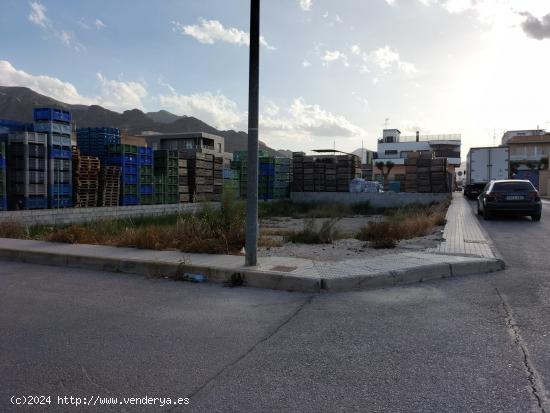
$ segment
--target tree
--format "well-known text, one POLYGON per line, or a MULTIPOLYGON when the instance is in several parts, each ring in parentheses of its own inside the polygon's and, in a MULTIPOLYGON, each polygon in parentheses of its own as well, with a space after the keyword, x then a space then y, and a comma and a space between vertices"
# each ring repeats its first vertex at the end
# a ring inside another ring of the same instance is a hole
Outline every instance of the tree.
POLYGON ((375 165, 381 172, 383 177, 383 181, 384 191, 388 191, 388 178, 391 171, 395 165, 393 162, 389 161, 385 162, 381 161, 379 161, 375 163, 375 165))

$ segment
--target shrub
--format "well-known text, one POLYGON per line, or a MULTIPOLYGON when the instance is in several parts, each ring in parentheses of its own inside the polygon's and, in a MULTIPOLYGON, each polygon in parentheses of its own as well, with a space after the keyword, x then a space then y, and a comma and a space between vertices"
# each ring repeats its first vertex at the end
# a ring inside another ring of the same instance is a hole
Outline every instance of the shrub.
POLYGON ((314 244, 327 244, 331 243, 340 237, 341 235, 336 227, 336 223, 340 220, 337 218, 332 218, 324 221, 319 228, 314 219, 306 219, 304 223, 304 228, 300 231, 296 231, 288 235, 288 240, 293 243, 314 244))
POLYGON ((87 244, 92 244, 98 242, 94 232, 82 226, 78 225, 69 225, 71 226, 56 229, 51 233, 45 236, 45 240, 55 242, 87 244))
POLYGON ((4 221, 0 222, 0 237, 5 238, 18 238, 22 239, 27 238, 28 234, 27 228, 19 222, 13 219, 9 219, 4 221))
POLYGON ((432 233, 435 227, 446 224, 445 215, 448 204, 444 203, 427 206, 414 205, 388 211, 386 220, 381 222, 370 222, 361 228, 356 235, 357 240, 369 241, 369 245, 375 248, 392 248, 396 246, 398 241, 405 239, 410 239, 428 235, 432 233))
POLYGON ((299 203, 286 200, 279 200, 271 202, 264 202, 259 204, 259 216, 263 218, 282 216, 288 216, 294 218, 337 218, 349 215, 366 215, 372 213, 373 210, 368 202, 350 205, 338 203, 299 203))

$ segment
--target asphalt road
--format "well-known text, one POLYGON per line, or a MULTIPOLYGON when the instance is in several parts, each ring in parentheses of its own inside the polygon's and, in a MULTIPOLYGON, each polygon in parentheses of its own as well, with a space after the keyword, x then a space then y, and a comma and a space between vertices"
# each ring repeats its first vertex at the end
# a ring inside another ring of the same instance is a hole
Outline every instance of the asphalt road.
POLYGON ((337 412, 550 412, 547 389, 550 384, 550 274, 546 264, 550 255, 550 207, 545 205, 546 218, 537 224, 527 219, 502 219, 483 223, 510 267, 504 272, 439 281, 399 288, 365 292, 313 295, 207 285, 198 285, 119 274, 0 262, 0 411, 33 412, 115 411, 140 412, 337 412), (188 406, 117 405, 113 406, 97 405, 103 398, 144 397, 189 398, 188 406), (16 407, 10 403, 11 396, 50 395, 50 405, 16 407), (78 397, 96 402, 96 406, 58 405, 58 396, 78 397))

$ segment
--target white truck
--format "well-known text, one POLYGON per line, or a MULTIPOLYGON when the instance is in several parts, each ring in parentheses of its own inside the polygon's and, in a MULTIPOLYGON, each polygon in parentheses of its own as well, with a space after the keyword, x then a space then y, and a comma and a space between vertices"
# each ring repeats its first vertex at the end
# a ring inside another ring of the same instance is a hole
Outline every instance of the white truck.
POLYGON ((464 196, 475 200, 483 190, 486 184, 493 180, 509 179, 510 173, 510 155, 508 147, 481 147, 479 148, 471 148, 467 155, 467 159, 465 175, 464 196))

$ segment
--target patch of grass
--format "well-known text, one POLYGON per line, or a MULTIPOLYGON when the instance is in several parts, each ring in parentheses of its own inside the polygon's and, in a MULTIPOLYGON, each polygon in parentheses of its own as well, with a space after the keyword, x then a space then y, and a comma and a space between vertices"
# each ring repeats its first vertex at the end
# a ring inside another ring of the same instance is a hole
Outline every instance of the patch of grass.
POLYGON ((319 226, 314 219, 306 219, 304 223, 304 229, 300 231, 294 231, 288 235, 288 240, 293 243, 314 244, 329 244, 341 237, 340 233, 335 224, 340 220, 337 218, 331 218, 326 220, 319 226))
POLYGON ((444 203, 425 206, 414 205, 387 211, 386 219, 381 222, 370 222, 361 228, 356 235, 357 239, 370 242, 369 245, 375 248, 394 248, 400 240, 409 239, 425 236, 433 233, 435 228, 446 223, 445 215, 449 204, 445 202, 444 203))
POLYGON ((187 252, 212 253, 239 253, 245 242, 245 210, 244 203, 229 196, 223 196, 221 208, 216 209, 206 204, 200 212, 156 217, 146 217, 134 219, 112 220, 105 220, 59 227, 48 227, 44 226, 33 228, 35 238, 58 242, 96 244, 147 249, 165 250, 169 249, 187 252))
POLYGON ((365 215, 372 214, 374 211, 368 202, 349 205, 340 203, 298 203, 287 200, 278 200, 278 201, 259 203, 259 215, 261 218, 280 217, 285 216, 295 218, 336 218, 353 215, 365 215))
POLYGON ((0 222, 0 238, 13 238, 24 239, 28 237, 28 232, 26 227, 18 221, 10 219, 0 222))

